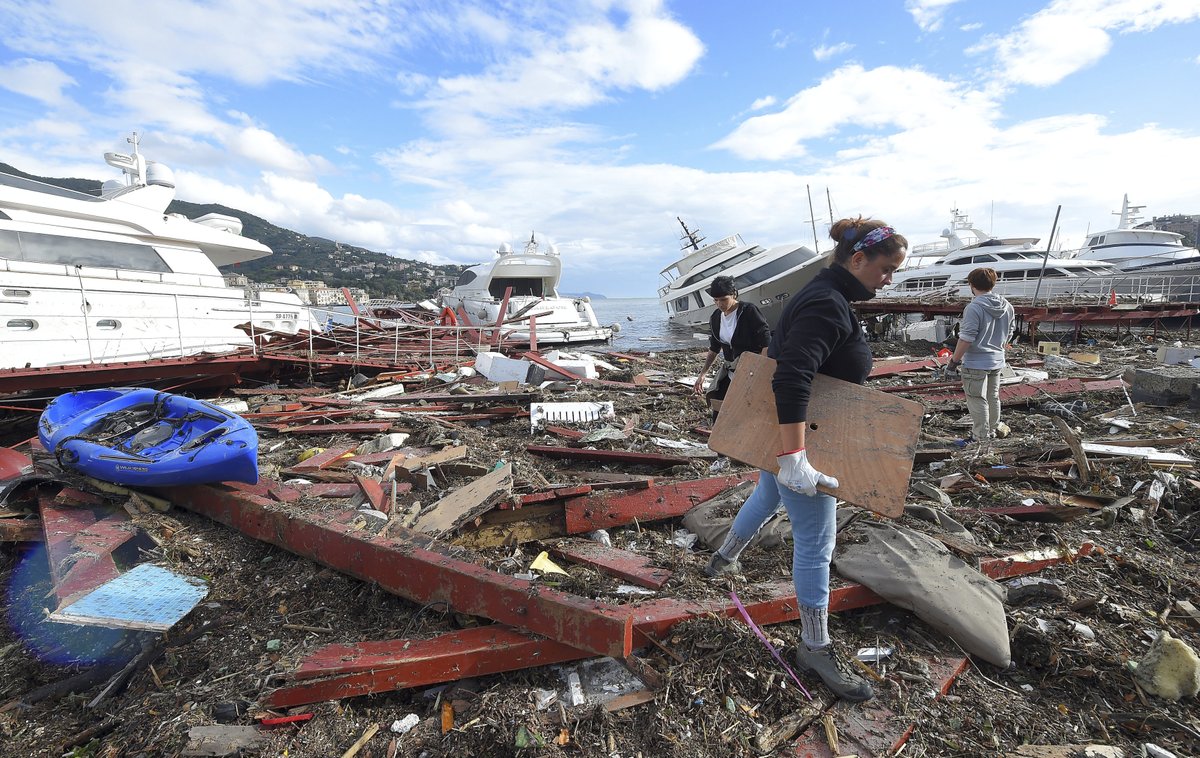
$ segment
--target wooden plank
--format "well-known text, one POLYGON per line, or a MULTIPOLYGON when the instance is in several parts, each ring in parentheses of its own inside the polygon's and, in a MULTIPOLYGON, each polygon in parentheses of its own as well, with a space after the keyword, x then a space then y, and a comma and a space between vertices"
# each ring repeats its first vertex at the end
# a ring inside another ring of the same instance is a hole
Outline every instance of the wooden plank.
POLYGON ((497 500, 510 493, 512 485, 512 469, 510 463, 501 467, 438 500, 429 510, 418 518, 412 529, 436 536, 450 533, 465 522, 492 508, 497 500))
MULTIPOLYGON (((838 489, 827 491, 845 501, 897 519, 903 512, 924 410, 920 403, 818 374, 814 378, 806 425, 806 444, 810 461, 815 468, 840 480, 838 489)), ((775 455, 782 449, 776 419, 775 400, 771 385, 776 363, 762 354, 744 352, 709 440, 710 449, 772 473, 779 471, 775 455)))
POLYGON ((560 541, 549 551, 554 555, 575 562, 591 566, 601 571, 626 580, 634 584, 656 590, 661 588, 673 574, 669 570, 653 566, 648 558, 640 554, 606 546, 599 543, 581 539, 560 541))
POLYGON ((413 457, 405 457, 399 465, 408 472, 423 468, 439 463, 463 459, 467 454, 467 449, 464 445, 446 447, 427 454, 413 457))
POLYGON ((598 450, 548 446, 531 445, 526 447, 527 452, 548 457, 609 463, 624 463, 662 467, 670 467, 678 465, 690 465, 692 459, 677 456, 614 450, 598 450))
POLYGON ((1051 416, 1052 421, 1064 438, 1071 450, 1077 465, 1080 481, 1085 484, 1090 481, 1090 468, 1088 458, 1083 448, 1079 437, 1065 420, 1057 416, 1051 416))
POLYGON ((0 542, 39 542, 44 540, 41 521, 35 518, 5 518, 0 520, 0 542))

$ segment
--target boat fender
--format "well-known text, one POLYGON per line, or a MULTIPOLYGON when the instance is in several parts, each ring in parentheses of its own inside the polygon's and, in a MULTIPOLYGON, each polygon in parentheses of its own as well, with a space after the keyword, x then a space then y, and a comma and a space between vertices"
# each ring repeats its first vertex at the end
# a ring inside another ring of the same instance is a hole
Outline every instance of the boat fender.
POLYGON ((440 319, 440 324, 443 326, 457 326, 457 318, 453 310, 448 306, 442 308, 440 319))

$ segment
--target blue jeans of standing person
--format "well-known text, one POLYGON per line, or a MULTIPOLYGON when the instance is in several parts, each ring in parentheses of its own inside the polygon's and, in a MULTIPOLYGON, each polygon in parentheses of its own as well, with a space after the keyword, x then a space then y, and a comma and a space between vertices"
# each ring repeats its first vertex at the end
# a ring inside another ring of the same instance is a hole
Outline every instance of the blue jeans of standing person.
POLYGON ((999 391, 1001 369, 974 369, 963 367, 960 371, 964 392, 969 413, 972 420, 973 440, 980 441, 995 438, 995 431, 1000 419, 1000 408, 999 391))
POLYGON ((768 520, 774 515, 782 501, 790 520, 793 537, 793 579, 798 603, 803 607, 814 609, 827 609, 829 598, 830 564, 836 540, 836 498, 820 492, 813 496, 804 495, 779 484, 773 473, 761 470, 757 486, 736 515, 730 531, 742 547, 748 543, 768 520))

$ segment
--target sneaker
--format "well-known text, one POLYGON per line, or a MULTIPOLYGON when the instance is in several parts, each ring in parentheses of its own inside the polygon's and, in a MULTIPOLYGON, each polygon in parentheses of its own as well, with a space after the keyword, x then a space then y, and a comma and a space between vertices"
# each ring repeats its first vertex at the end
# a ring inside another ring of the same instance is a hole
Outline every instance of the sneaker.
POLYGON ((816 674, 837 697, 852 701, 864 701, 873 698, 874 694, 872 687, 860 674, 851 662, 832 644, 817 650, 811 650, 803 643, 798 646, 795 657, 798 668, 807 673, 816 674))
POLYGON ((722 575, 737 574, 741 574, 741 567, 737 560, 731 561, 723 557, 719 552, 715 552, 703 571, 706 576, 714 578, 722 575))

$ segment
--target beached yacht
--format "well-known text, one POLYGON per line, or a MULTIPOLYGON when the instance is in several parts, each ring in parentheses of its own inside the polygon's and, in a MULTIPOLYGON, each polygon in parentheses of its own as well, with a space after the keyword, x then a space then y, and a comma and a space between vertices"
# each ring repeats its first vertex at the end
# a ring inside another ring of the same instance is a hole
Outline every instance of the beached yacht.
POLYGON ((1041 297, 1109 294, 1122 273, 1109 263, 1086 259, 1066 259, 1050 256, 1042 267, 1046 250, 1037 248, 1037 237, 995 238, 975 227, 966 215, 954 209, 950 226, 942 232, 942 241, 914 246, 905 266, 893 274, 892 284, 879 293, 879 297, 971 297, 966 277, 976 267, 990 267, 997 271, 998 281, 994 291, 1007 297, 1032 297, 1037 293, 1041 297))
POLYGON ((1150 227, 1139 227, 1141 206, 1131 206, 1126 193, 1119 214, 1119 221, 1115 229, 1090 235, 1082 248, 1071 252, 1069 256, 1107 262, 1126 272, 1145 274, 1184 271, 1190 276, 1200 274, 1200 250, 1184 245, 1180 234, 1150 227))
POLYGON ((683 256, 659 272, 665 281, 658 291, 659 301, 666 307, 669 323, 687 327, 707 327, 714 306, 712 299, 705 291, 717 275, 732 276, 739 293, 739 300, 757 305, 768 324, 774 327, 788 298, 797 292, 828 264, 830 255, 820 255, 803 245, 791 244, 768 248, 746 244, 740 235, 732 235, 706 245, 698 230, 689 228, 683 220, 677 218, 683 230, 681 251, 683 256))
POLYGON ((597 342, 608 341, 620 326, 600 326, 588 297, 573 298, 559 296, 557 290, 561 275, 561 258, 555 245, 549 245, 543 250, 532 233, 521 254, 516 253, 507 242, 500 246, 493 261, 468 267, 463 271, 453 289, 441 295, 441 304, 457 314, 461 310, 474 325, 494 325, 503 311, 505 323, 512 326, 507 339, 522 341, 530 340, 529 322, 532 316, 538 345, 597 342), (511 287, 511 292, 505 300, 505 294, 511 287))
POLYGON ((0 369, 147 360, 251 346, 250 334, 293 333, 310 327, 310 315, 297 296, 289 293, 252 293, 227 286, 217 267, 270 255, 270 248, 241 236, 241 220, 214 213, 193 220, 166 210, 176 191, 169 168, 146 159, 139 153, 136 133, 129 140, 133 153, 105 153, 106 163, 123 171, 123 179, 104 182, 99 197, 0 172, 0 338, 3 342, 0 369))

